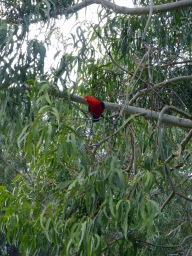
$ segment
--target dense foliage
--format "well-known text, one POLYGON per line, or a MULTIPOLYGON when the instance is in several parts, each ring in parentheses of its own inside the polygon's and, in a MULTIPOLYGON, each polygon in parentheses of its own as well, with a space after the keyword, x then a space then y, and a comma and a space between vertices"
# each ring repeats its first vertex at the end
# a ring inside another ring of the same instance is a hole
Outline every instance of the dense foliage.
MULTIPOLYGON (((58 23, 63 22, 65 11, 78 3, 73 1, 53 0, 33 1, 5 0, 1 2, 0 23, 0 184, 0 255, 9 255, 8 249, 17 247, 21 255, 165 255, 187 255, 191 247, 192 190, 191 145, 192 130, 163 124, 159 121, 148 120, 143 116, 135 115, 129 116, 122 113, 111 113, 110 109, 103 112, 105 117, 93 125, 86 105, 72 102, 70 94, 84 95, 88 94, 108 102, 131 105, 156 111, 166 111, 166 113, 191 119, 192 106, 191 102, 192 92, 192 8, 188 7, 151 16, 149 26, 146 26, 149 15, 135 16, 122 15, 111 11, 100 5, 98 9, 98 24, 89 21, 77 22, 76 29, 68 36, 58 23), (53 63, 47 68, 47 58, 52 46, 55 51, 53 63), (174 77, 176 81, 164 86, 155 86, 174 77), (58 40, 56 45, 53 36, 58 40)), ((154 1, 154 5, 168 2, 166 1, 154 1)), ((141 6, 145 6, 148 2, 140 1, 141 6)), ((67 16, 69 20, 74 16, 67 16)))

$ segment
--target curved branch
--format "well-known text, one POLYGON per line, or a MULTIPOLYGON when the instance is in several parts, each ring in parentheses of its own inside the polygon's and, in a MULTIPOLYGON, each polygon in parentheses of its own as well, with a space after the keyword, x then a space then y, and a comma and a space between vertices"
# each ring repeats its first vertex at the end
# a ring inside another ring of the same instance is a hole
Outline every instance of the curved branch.
POLYGON ((185 146, 189 141, 192 137, 192 131, 191 129, 187 136, 183 139, 180 145, 181 145, 181 150, 183 151, 185 148, 185 146))
POLYGON ((174 65, 178 65, 187 64, 192 62, 192 60, 184 60, 186 61, 181 61, 173 62, 159 66, 160 68, 164 68, 174 65))
POLYGON ((141 96, 145 94, 150 92, 152 90, 159 89, 157 88, 161 87, 174 83, 176 83, 187 80, 192 80, 192 75, 188 76, 185 76, 177 77, 170 79, 167 80, 159 83, 155 85, 151 88, 147 88, 140 91, 130 100, 129 105, 131 105, 141 96))
MULTIPOLYGON (((187 135, 181 142, 180 144, 181 148, 181 152, 183 155, 183 152, 187 143, 189 142, 192 137, 192 128, 187 135)), ((165 160, 165 164, 169 163, 170 161, 176 157, 178 157, 179 153, 178 151, 173 153, 165 160)), ((191 154, 192 153, 189 153, 186 158, 187 159, 191 154)), ((180 164, 179 167, 181 167, 180 164)), ((174 167, 177 168, 177 166, 174 167)))
MULTIPOLYGON (((172 193, 170 195, 165 201, 161 207, 160 209, 161 213, 167 204, 168 203, 170 202, 175 195, 175 194, 172 190, 172 193)), ((188 177, 182 181, 180 182, 182 183, 180 183, 176 186, 177 188, 190 178, 190 176, 188 177)), ((158 217, 159 216, 159 212, 158 214, 157 212, 154 218, 154 219, 158 217)))
MULTIPOLYGON (((106 0, 84 0, 84 1, 80 3, 73 6, 74 7, 67 8, 64 12, 65 15, 71 14, 77 12, 82 9, 90 5, 94 4, 98 4, 102 5, 102 4, 109 9, 115 12, 116 13, 122 14, 137 15, 144 15, 149 14, 150 8, 150 6, 146 7, 140 7, 130 8, 122 6, 120 6, 106 0)), ((162 12, 166 12, 171 11, 176 9, 180 9, 188 6, 192 6, 192 0, 182 0, 184 1, 180 1, 166 4, 158 5, 154 6, 153 9, 153 14, 159 13, 162 12)))

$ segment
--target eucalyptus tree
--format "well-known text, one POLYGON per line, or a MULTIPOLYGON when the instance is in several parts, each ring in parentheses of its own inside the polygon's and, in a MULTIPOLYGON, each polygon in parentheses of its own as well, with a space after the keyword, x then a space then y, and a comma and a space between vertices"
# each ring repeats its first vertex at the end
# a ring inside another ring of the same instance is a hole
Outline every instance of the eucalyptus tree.
POLYGON ((0 23, 0 97, 1 101, 0 160, 1 230, 9 244, 13 243, 23 255, 102 255, 189 255, 191 249, 191 201, 191 156, 192 118, 191 114, 192 76, 192 32, 191 0, 174 2, 162 1, 134 1, 134 8, 127 8, 106 0, 66 1, 40 0, 5 0, 1 2, 0 23), (93 124, 84 97, 87 94, 103 100, 105 105, 104 118, 93 124), (78 12, 86 8, 88 13, 92 5, 97 7, 98 22, 86 20, 79 22, 78 12), (68 35, 65 30, 65 22, 72 20, 76 17, 76 26, 68 35), (54 50, 54 56, 51 64, 50 52, 54 50))

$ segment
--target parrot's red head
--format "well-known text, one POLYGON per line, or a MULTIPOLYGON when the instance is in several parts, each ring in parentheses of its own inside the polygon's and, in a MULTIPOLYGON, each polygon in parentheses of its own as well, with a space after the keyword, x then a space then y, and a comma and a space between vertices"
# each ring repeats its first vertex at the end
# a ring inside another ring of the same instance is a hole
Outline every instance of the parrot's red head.
POLYGON ((85 95, 84 99, 87 101, 89 101, 89 98, 92 96, 86 95, 85 95))

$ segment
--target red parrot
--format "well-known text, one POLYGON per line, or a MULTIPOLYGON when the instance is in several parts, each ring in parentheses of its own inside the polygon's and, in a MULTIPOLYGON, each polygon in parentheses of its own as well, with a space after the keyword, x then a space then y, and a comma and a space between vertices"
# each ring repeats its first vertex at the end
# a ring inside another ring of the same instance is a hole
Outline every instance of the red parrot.
POLYGON ((89 111, 92 115, 92 121, 94 122, 98 122, 100 118, 101 117, 104 110, 105 106, 103 102, 95 98, 88 95, 87 94, 84 98, 88 103, 89 107, 89 111))

